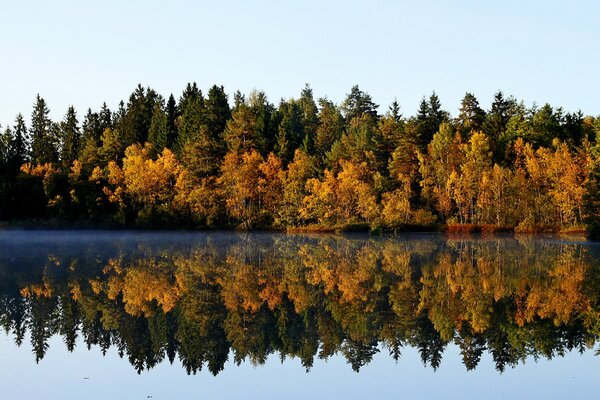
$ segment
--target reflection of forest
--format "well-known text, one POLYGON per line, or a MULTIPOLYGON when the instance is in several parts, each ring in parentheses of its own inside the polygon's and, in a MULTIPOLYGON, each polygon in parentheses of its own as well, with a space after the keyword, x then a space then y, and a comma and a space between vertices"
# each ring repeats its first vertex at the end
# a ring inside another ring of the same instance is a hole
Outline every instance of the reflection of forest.
POLYGON ((80 336, 88 346, 97 345, 104 351, 113 345, 139 371, 178 357, 188 372, 195 373, 205 367, 215 374, 222 370, 231 353, 237 363, 247 360, 260 365, 272 352, 284 357, 297 357, 308 370, 316 357, 324 359, 340 352, 356 371, 382 349, 399 359, 403 345, 418 348, 423 362, 437 369, 448 342, 458 344, 467 370, 476 367, 484 351, 489 351, 499 371, 530 356, 550 358, 574 349, 581 351, 593 347, 600 331, 598 261, 592 254, 593 247, 541 239, 451 239, 440 237, 370 238, 260 235, 245 237, 230 235, 204 235, 198 240, 177 245, 145 243, 128 244, 96 243, 78 247, 69 242, 37 245, 35 251, 26 251, 0 241, 0 323, 21 344, 29 331, 37 361, 44 357, 50 336, 60 334, 71 351, 80 336))

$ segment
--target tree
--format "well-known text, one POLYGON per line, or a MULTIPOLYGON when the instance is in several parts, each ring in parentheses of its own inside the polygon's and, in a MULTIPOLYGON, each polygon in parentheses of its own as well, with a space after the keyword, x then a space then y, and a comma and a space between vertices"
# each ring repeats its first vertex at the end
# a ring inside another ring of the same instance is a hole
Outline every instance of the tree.
POLYGON ((264 161, 261 155, 256 150, 252 149, 250 151, 240 154, 236 151, 230 151, 226 155, 221 168, 221 175, 218 181, 222 188, 224 193, 227 212, 233 218, 241 222, 246 229, 250 229, 258 216, 261 208, 260 199, 259 179, 261 178, 260 166, 264 161))
POLYGON ((325 98, 319 99, 320 110, 318 116, 319 121, 316 131, 316 136, 314 142, 314 148, 315 154, 321 157, 329 151, 334 143, 340 139, 343 132, 345 124, 342 115, 335 104, 325 98))
POLYGON ((102 124, 97 113, 93 113, 91 109, 88 109, 83 121, 82 126, 82 141, 85 145, 89 144, 95 146, 101 146, 101 139, 104 129, 102 124))
POLYGON ((451 191, 451 195, 458 209, 459 219, 460 223, 476 223, 476 203, 479 196, 480 189, 480 185, 484 172, 488 170, 492 159, 488 139, 482 132, 474 132, 468 142, 461 147, 464 154, 464 160, 460 167, 460 174, 456 170, 452 172, 448 180, 447 185, 451 191))
POLYGON ((205 103, 202 91, 197 88, 196 83, 188 84, 179 101, 178 108, 180 115, 177 121, 178 135, 176 148, 179 153, 186 145, 190 141, 196 140, 202 126, 205 122, 205 103))
POLYGON ((216 141, 220 139, 225 129, 227 122, 231 117, 231 110, 228 102, 228 98, 222 86, 213 85, 208 91, 207 98, 205 102, 206 114, 206 125, 211 139, 216 141))
POLYGON ((118 124, 114 124, 118 127, 118 131, 123 135, 123 141, 126 146, 137 143, 146 143, 156 102, 161 100, 159 96, 152 88, 145 88, 138 84, 135 90, 130 96, 123 115, 118 124))
POLYGON ((303 200, 306 195, 306 183, 310 178, 314 178, 317 172, 316 164, 315 160, 302 149, 295 150, 293 162, 289 163, 283 179, 283 204, 279 216, 284 225, 291 226, 298 225, 300 221, 299 216, 299 210, 302 205, 303 200))
POLYGON ((32 114, 30 131, 32 139, 32 162, 37 164, 54 163, 58 161, 58 152, 57 148, 58 140, 53 129, 52 122, 49 117, 49 110, 44 99, 37 94, 36 100, 32 114))
POLYGON ((257 128, 256 117, 249 106, 245 104, 241 104, 232 112, 232 117, 227 123, 223 136, 229 151, 236 151, 245 152, 254 149, 263 147, 263 141, 257 128))
POLYGON ((302 110, 298 102, 292 99, 288 101, 281 101, 279 108, 275 113, 273 117, 274 120, 279 120, 278 125, 278 131, 275 146, 276 153, 283 161, 285 165, 291 160, 296 149, 300 147, 305 137, 302 122, 302 110))
POLYGON ((379 106, 373 102, 371 96, 367 93, 361 91, 358 85, 354 85, 351 89, 350 93, 347 94, 346 98, 342 104, 341 108, 347 121, 351 121, 352 119, 366 115, 370 116, 375 122, 378 118, 377 110, 379 106))
POLYGON ((155 104, 151 122, 148 136, 148 140, 153 146, 156 152, 162 152, 163 149, 167 147, 169 131, 168 122, 168 116, 165 111, 164 106, 164 101, 160 98, 155 104))
POLYGON ((99 114, 98 112, 98 117, 99 127, 101 131, 103 131, 108 128, 112 128, 113 126, 113 116, 111 111, 108 107, 105 102, 104 102, 101 107, 99 114))
POLYGON ((300 214, 303 219, 309 221, 316 221, 321 224, 344 224, 360 222, 374 222, 378 216, 379 208, 377 201, 374 178, 366 163, 357 164, 351 161, 341 161, 341 170, 337 175, 326 169, 322 180, 314 178, 308 180, 306 185, 308 193, 303 202, 303 206, 300 210, 300 214))
POLYGON ((424 97, 422 100, 419 107, 418 113, 415 120, 416 126, 416 130, 415 134, 417 141, 422 148, 425 148, 432 139, 434 134, 440 129, 440 124, 448 120, 448 113, 441 108, 441 104, 437 95, 434 91, 427 101, 424 97))
POLYGON ((173 150, 176 143, 178 135, 177 124, 178 113, 179 113, 175 99, 171 93, 168 100, 166 105, 167 123, 167 148, 173 150))
POLYGON ((318 126, 319 125, 318 108, 313 96, 313 91, 309 84, 306 84, 298 100, 298 104, 300 108, 302 116, 302 127, 304 136, 304 140, 307 144, 307 152, 312 153, 318 126))
POLYGON ((22 114, 18 114, 15 120, 15 124, 13 128, 13 134, 11 142, 9 146, 9 161, 13 170, 17 170, 30 159, 30 137, 22 114))
POLYGON ((481 131, 485 120, 485 112, 479 105, 479 103, 475 96, 471 93, 467 92, 461 101, 461 105, 457 119, 457 126, 464 138, 466 138, 472 131, 481 131))
POLYGON ((429 202, 443 217, 449 217, 453 211, 452 200, 452 195, 448 186, 448 182, 452 174, 456 174, 462 162, 462 156, 460 137, 455 135, 451 125, 445 123, 440 126, 440 130, 434 136, 431 142, 427 147, 427 154, 418 153, 419 170, 421 177, 420 183, 424 200, 429 202))
POLYGON ((81 144, 81 134, 75 110, 73 106, 68 108, 68 110, 60 126, 61 146, 60 159, 64 167, 70 166, 71 164, 78 156, 81 144))
POLYGON ((591 169, 587 180, 585 193, 583 197, 583 207, 585 219, 584 218, 587 230, 587 235, 590 240, 599 241, 600 239, 600 164, 596 160, 591 169))

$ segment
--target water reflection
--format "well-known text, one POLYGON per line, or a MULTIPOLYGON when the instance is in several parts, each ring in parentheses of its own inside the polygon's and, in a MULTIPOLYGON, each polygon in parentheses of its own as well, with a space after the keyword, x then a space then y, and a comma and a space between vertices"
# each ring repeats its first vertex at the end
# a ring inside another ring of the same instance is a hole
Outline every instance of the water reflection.
POLYGON ((417 347, 424 364, 438 368, 447 344, 454 342, 460 349, 465 368, 476 368, 484 352, 490 353, 499 372, 530 357, 552 358, 573 350, 593 349, 600 331, 600 264, 596 246, 552 239, 516 238, 474 239, 424 235, 395 238, 214 234, 169 234, 47 233, 5 232, 0 234, 0 323, 19 345, 30 336, 36 361, 44 358, 50 336, 60 335, 71 352, 80 336, 88 347, 99 346, 104 353, 112 346, 140 372, 167 360, 179 359, 189 374, 208 369, 213 375, 220 372, 231 355, 238 364, 247 359, 255 364, 264 363, 270 354, 298 358, 308 370, 316 359, 341 354, 356 372, 379 351, 387 352, 395 359, 400 359, 403 346, 417 347))

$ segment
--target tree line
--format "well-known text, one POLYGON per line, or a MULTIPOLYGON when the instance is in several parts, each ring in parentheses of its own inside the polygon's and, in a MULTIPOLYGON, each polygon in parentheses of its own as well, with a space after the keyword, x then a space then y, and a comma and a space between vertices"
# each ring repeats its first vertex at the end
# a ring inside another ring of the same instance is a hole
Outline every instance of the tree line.
POLYGON ((370 95, 355 85, 339 105, 325 98, 315 99, 308 84, 297 98, 283 99, 276 105, 270 102, 264 92, 234 93, 232 105, 223 87, 214 85, 205 93, 191 82, 176 101, 173 94, 166 99, 152 89, 138 85, 126 103, 122 101, 115 111, 104 105, 97 111, 88 110, 82 118, 70 106, 62 121, 52 121, 44 98, 37 96, 28 127, 22 114, 0 132, 0 220, 84 224, 100 226, 275 229, 339 229, 404 230, 429 228, 511 230, 526 232, 588 229, 591 238, 600 233, 600 149, 597 136, 600 131, 600 118, 548 105, 530 107, 498 91, 489 110, 483 110, 474 94, 466 93, 455 118, 443 108, 436 93, 423 98, 415 116, 403 116, 396 100, 382 114, 370 95))

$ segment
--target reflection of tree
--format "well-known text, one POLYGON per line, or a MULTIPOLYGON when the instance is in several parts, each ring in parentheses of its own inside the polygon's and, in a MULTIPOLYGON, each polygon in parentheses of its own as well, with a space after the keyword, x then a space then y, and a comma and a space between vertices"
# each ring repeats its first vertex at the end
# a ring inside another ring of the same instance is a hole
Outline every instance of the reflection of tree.
POLYGON ((187 247, 159 248, 140 246, 133 250, 113 252, 107 258, 99 248, 78 259, 76 253, 55 251, 25 275, 4 273, 13 267, 0 258, 0 268, 7 277, 0 289, 0 324, 20 345, 28 329, 37 361, 44 357, 50 336, 60 334, 71 352, 79 336, 88 347, 99 346, 104 353, 112 345, 140 372, 168 359, 172 363, 177 356, 188 373, 197 373, 206 367, 213 375, 221 372, 231 352, 234 362, 264 363, 269 355, 298 358, 306 369, 311 369, 315 357, 326 359, 339 352, 356 371, 366 364, 384 347, 397 361, 404 346, 417 348, 424 363, 438 369, 447 344, 456 343, 467 370, 475 369, 485 351, 490 353, 499 372, 530 357, 554 358, 572 350, 582 351, 593 346, 600 332, 600 316, 598 263, 583 246, 528 239, 460 239, 434 240, 361 239, 337 237, 250 236, 213 244, 212 239, 187 247))

